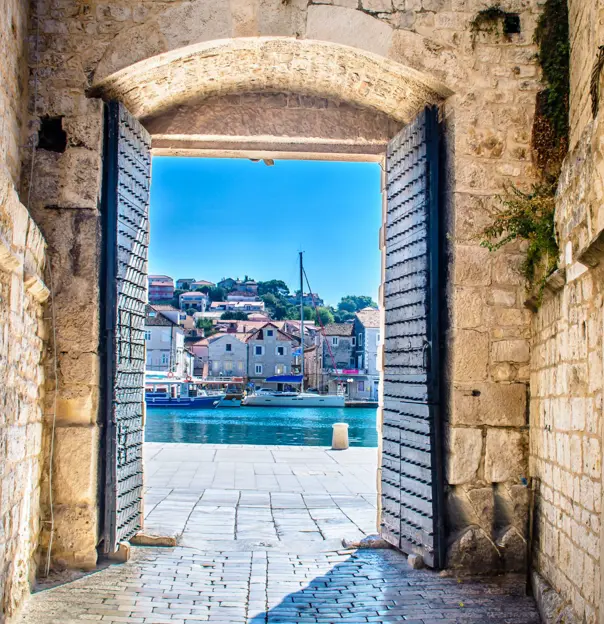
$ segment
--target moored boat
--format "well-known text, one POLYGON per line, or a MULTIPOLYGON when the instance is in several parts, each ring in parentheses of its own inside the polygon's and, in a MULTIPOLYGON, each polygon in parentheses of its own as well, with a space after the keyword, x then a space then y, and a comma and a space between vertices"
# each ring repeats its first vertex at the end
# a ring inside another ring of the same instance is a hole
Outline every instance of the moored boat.
POLYGON ((326 395, 304 392, 281 392, 265 389, 261 389, 255 393, 247 396, 243 400, 243 406, 266 407, 329 407, 334 408, 345 407, 345 397, 342 395, 326 395))
POLYGON ((199 387, 198 380, 191 378, 184 379, 160 373, 148 373, 145 380, 145 402, 149 407, 184 408, 213 408, 225 397, 224 393, 211 394, 199 387))

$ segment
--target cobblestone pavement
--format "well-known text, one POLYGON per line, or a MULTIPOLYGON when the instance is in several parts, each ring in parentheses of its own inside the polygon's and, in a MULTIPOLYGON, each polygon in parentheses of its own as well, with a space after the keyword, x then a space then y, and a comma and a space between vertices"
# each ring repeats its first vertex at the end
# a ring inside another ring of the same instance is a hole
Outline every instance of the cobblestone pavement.
POLYGON ((69 624, 96 621, 105 624, 196 624, 203 622, 222 624, 390 623, 425 624, 482 623, 537 624, 539 620, 532 600, 524 596, 522 577, 472 581, 447 577, 428 570, 410 570, 405 556, 393 550, 342 550, 341 537, 352 538, 375 532, 375 449, 352 449, 336 454, 324 448, 234 447, 227 446, 146 444, 146 532, 179 536, 178 548, 134 548, 130 562, 111 566, 66 585, 33 594, 18 624, 69 624))
POLYGON ((308 554, 295 554, 283 552, 201 552, 196 549, 179 547, 170 549, 136 548, 129 563, 112 566, 67 585, 34 594, 18 624, 67 624, 98 621, 108 624, 196 624, 203 622, 238 624, 291 624, 351 622, 359 624, 367 622, 421 624, 486 623, 537 624, 539 620, 533 601, 523 595, 523 579, 513 578, 471 581, 442 576, 429 570, 410 570, 404 556, 392 550, 346 550, 308 554))
POLYGON ((145 447, 145 532, 155 534, 178 536, 180 544, 209 548, 211 542, 226 540, 254 540, 270 546, 322 540, 360 539, 376 531, 376 488, 375 481, 377 454, 374 448, 353 448, 336 453, 325 447, 290 447, 242 445, 157 444, 147 443, 145 447))

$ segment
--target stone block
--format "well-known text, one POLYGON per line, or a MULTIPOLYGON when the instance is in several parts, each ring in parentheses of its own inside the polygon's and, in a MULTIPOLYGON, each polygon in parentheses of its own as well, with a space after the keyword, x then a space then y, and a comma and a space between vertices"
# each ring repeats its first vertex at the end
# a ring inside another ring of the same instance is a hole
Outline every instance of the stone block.
POLYGON ((451 414, 451 424, 460 425, 478 426, 483 425, 520 427, 526 424, 527 392, 527 385, 522 383, 477 383, 473 384, 459 384, 454 387, 451 414))
POLYGON ((503 567, 506 572, 520 572, 526 570, 527 560, 527 543, 524 537, 513 527, 508 527, 497 540, 497 545, 500 550, 503 562, 503 567))
POLYGON ((482 431, 480 429, 464 428, 457 428, 451 427, 447 433, 447 454, 446 458, 447 474, 447 482, 452 485, 472 482, 476 480, 482 455, 483 441, 482 431))
POLYGON ((476 245, 458 245, 455 247, 454 266, 453 272, 454 278, 454 284, 462 286, 488 286, 491 282, 490 268, 491 266, 491 253, 486 249, 476 245))
POLYGON ((467 491, 467 497, 473 513, 473 523, 478 525, 484 530, 486 534, 490 534, 493 530, 495 518, 495 503, 494 492, 492 487, 471 489, 467 491))
POLYGON ((417 554, 409 554, 407 558, 407 563, 411 569, 420 569, 424 567, 424 561, 422 556, 417 554))
POLYGON ((525 279, 522 273, 522 265, 525 259, 524 254, 499 254, 493 261, 492 275, 493 283, 499 285, 516 286, 525 284, 525 279))
MULTIPOLYGON (((57 423, 64 425, 84 425, 93 424, 98 421, 99 415, 99 387, 92 382, 87 385, 61 385, 57 399, 56 405, 57 413, 57 423)), ((46 403, 49 407, 54 405, 54 389, 50 389, 46 403)))
POLYGON ((97 503, 98 481, 99 428, 94 425, 88 426, 58 426, 55 431, 54 466, 54 491, 56 504, 70 504, 75 506, 85 504, 92 506, 97 503))
POLYGON ((514 307, 517 302, 517 293, 516 289, 507 289, 491 288, 487 293, 487 300, 490 305, 504 307, 514 307))
POLYGON ((86 209, 97 210, 100 198, 101 174, 101 153, 80 147, 68 148, 62 153, 43 150, 38 150, 36 158, 36 175, 34 179, 34 186, 31 193, 32 199, 38 209, 43 209, 47 206, 72 209, 86 209))
POLYGON ((459 534, 454 536, 447 550, 447 568, 454 570, 461 570, 468 574, 480 574, 491 573, 499 567, 500 561, 499 553, 490 536, 478 527, 472 527, 459 534))
POLYGON ((477 328, 481 326, 483 322, 483 311, 485 307, 482 289, 474 288, 455 288, 454 295, 454 303, 455 317, 453 323, 455 327, 466 329, 477 328))
POLYGON ((387 56, 392 40, 392 28, 386 23, 356 10, 342 7, 323 5, 310 5, 308 9, 306 36, 309 39, 332 42, 355 47, 380 55, 387 56))
POLYGON ((474 330, 464 329, 455 331, 453 341, 453 370, 452 377, 459 382, 481 381, 486 380, 489 357, 489 337, 487 333, 474 330))
MULTIPOLYGON (((54 536, 52 550, 52 562, 61 567, 75 567, 90 571, 95 568, 98 556, 96 547, 98 543, 98 510, 96 505, 79 504, 75 505, 66 505, 56 504, 54 508, 54 536)), ((44 551, 48 546, 48 534, 44 531, 42 547, 44 551)))
POLYGON ((518 482, 523 477, 527 477, 528 444, 528 440, 526 432, 502 429, 491 429, 487 431, 485 451, 485 481, 493 483, 512 481, 518 482))
POLYGON ((528 362, 530 358, 530 346, 528 340, 501 340, 493 343, 493 360, 497 362, 512 362, 521 363, 528 362))

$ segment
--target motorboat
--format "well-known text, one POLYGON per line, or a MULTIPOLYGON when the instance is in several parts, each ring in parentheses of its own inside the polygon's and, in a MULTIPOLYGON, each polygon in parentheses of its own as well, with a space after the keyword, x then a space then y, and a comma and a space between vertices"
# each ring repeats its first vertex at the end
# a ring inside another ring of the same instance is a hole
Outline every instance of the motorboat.
POLYGON ((214 408, 224 397, 225 393, 210 393, 200 387, 200 381, 191 377, 183 378, 163 373, 147 373, 145 379, 145 402, 148 407, 185 408, 214 408))
POLYGON ((345 407, 345 395, 324 395, 307 392, 298 392, 278 391, 265 388, 261 388, 254 393, 247 395, 243 400, 243 406, 266 407, 317 407, 334 408, 345 407))

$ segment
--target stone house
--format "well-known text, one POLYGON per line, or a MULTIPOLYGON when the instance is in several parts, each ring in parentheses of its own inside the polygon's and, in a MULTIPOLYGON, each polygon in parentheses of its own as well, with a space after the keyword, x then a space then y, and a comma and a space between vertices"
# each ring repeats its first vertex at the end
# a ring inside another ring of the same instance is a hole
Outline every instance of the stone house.
POLYGON ((191 285, 195 282, 195 278, 178 278, 175 283, 175 288, 178 290, 183 290, 187 291, 192 290, 191 285))
MULTIPOLYGON (((603 10, 597 0, 569 0, 570 54, 570 143, 556 195, 556 230, 561 251, 559 271, 548 282, 541 308, 531 313, 520 268, 525 257, 520 244, 491 253, 478 244, 505 186, 527 188, 536 178, 531 156, 536 97, 543 89, 534 38, 538 18, 551 0, 501 0, 498 8, 514 17, 515 32, 505 32, 503 22, 482 31, 473 28, 484 1, 396 2, 334 0, 326 3, 181 0, 136 6, 127 2, 62 9, 50 4, 6 0, 0 13, 0 109, 4 114, 0 130, 0 316, 7 339, 0 341, 3 423, 0 449, 1 525, 0 617, 12 617, 26 598, 40 562, 93 569, 106 542, 105 488, 97 468, 105 461, 111 418, 104 408, 105 339, 115 342, 116 331, 106 331, 108 296, 117 282, 105 283, 107 251, 114 249, 107 236, 108 178, 104 157, 105 101, 119 101, 152 137, 155 154, 184 148, 190 153, 276 158, 287 152, 299 157, 380 161, 402 128, 411 129, 426 105, 438 107, 446 169, 441 180, 442 267, 447 279, 441 292, 442 341, 405 345, 403 305, 383 305, 403 294, 402 278, 386 277, 397 265, 387 209, 379 242, 384 255, 380 304, 391 318, 385 325, 382 350, 386 398, 379 414, 384 423, 402 407, 394 398, 399 373, 423 367, 418 354, 441 346, 442 471, 431 484, 445 490, 438 518, 447 528, 444 566, 455 572, 531 570, 536 596, 545 596, 564 620, 594 623, 604 618, 602 535, 602 339, 604 323, 602 280, 604 111, 599 99, 599 47, 604 40, 603 10), (55 487, 52 510, 49 497, 50 469, 55 487)), ((381 431, 388 447, 396 446, 395 427, 381 431)), ((132 335, 134 352, 142 349, 138 325, 132 335)), ((138 273, 144 272, 145 258, 138 255, 138 273)))
POLYGON ((210 377, 218 377, 222 376, 227 377, 245 377, 247 374, 248 352, 248 346, 246 342, 246 335, 239 333, 229 333, 225 334, 219 333, 208 338, 208 368, 210 377))
POLYGON ((378 352, 381 345, 381 312, 376 309, 367 307, 359 311, 355 314, 353 325, 353 331, 355 338, 355 345, 353 351, 353 357, 354 367, 358 372, 352 376, 353 381, 349 386, 348 391, 351 398, 357 400, 367 400, 377 401, 379 396, 379 390, 380 372, 378 366, 378 352))
POLYGON ((293 352, 295 347, 300 345, 293 337, 281 330, 273 323, 267 323, 250 334, 247 339, 248 349, 248 379, 257 386, 261 386, 266 378, 278 375, 287 375, 292 373, 292 367, 294 359, 293 352))
POLYGON ((224 290, 228 293, 229 292, 235 287, 238 282, 239 281, 229 277, 230 278, 225 278, 218 282, 217 284, 218 288, 220 288, 224 290))
POLYGON ((324 332, 323 351, 323 360, 325 371, 331 371, 335 369, 352 369, 354 366, 354 358, 356 343, 356 337, 354 333, 354 325, 351 323, 332 323, 325 326, 324 332))
POLYGON ((183 328, 165 315, 148 305, 146 311, 146 315, 144 327, 146 347, 146 369, 153 371, 160 371, 171 372, 178 376, 183 376, 186 372, 184 351, 185 347, 184 337, 185 333, 183 328))

